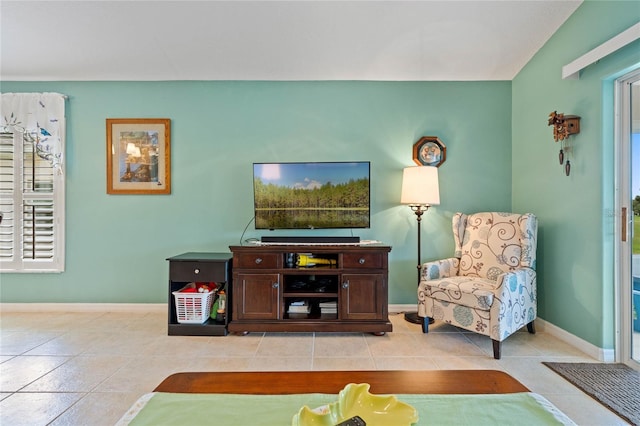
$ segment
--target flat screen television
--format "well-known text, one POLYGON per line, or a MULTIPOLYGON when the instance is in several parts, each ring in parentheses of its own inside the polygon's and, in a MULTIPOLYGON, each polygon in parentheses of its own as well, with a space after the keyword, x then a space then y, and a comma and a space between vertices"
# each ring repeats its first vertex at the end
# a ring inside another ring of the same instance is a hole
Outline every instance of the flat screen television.
POLYGON ((317 229, 370 228, 370 162, 288 162, 286 163, 253 163, 255 229, 317 229))

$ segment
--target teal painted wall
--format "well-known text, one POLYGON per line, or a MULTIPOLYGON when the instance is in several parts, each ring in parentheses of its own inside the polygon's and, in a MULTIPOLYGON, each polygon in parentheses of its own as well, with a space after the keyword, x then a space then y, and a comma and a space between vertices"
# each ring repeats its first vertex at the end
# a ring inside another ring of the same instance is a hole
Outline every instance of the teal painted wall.
MULTIPOLYGON (((363 160, 372 161, 372 228, 353 232, 365 239, 377 239, 394 246, 390 256, 389 303, 414 303, 416 299, 416 219, 407 207, 399 205, 402 168, 412 164, 412 144, 422 136, 438 135, 447 147, 447 161, 440 167, 441 203, 423 216, 422 261, 451 255, 454 250, 449 221, 455 211, 509 210, 511 206, 511 82, 191 82, 2 82, 2 92, 32 92, 53 91, 67 94, 67 133, 66 272, 58 274, 1 274, 0 298, 1 302, 100 302, 157 303, 166 301, 168 265, 165 258, 188 251, 228 251, 228 246, 239 243, 243 230, 253 216, 252 162, 363 160), (106 141, 105 118, 166 117, 172 119, 172 195, 106 195, 106 141)), ((348 231, 297 232, 289 235, 349 235, 348 231)), ((245 238, 265 235, 251 224, 245 238)))
POLYGON ((585 1, 532 59, 513 81, 513 208, 517 211, 535 211, 540 221, 538 276, 538 302, 539 316, 565 330, 601 348, 613 348, 615 343, 614 312, 614 147, 613 79, 634 66, 640 65, 640 42, 633 43, 585 69, 578 80, 561 80, 562 67, 640 21, 640 2, 585 1), (547 126, 548 113, 555 111, 581 116, 581 133, 570 137, 571 174, 568 178, 558 160, 560 145, 553 140, 551 127, 547 126))

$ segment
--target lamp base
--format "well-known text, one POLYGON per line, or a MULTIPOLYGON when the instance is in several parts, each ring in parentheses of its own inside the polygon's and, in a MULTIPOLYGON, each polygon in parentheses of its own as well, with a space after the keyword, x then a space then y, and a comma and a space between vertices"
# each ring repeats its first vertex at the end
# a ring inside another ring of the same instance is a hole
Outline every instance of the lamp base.
MULTIPOLYGON (((423 318, 419 316, 417 312, 406 312, 404 316, 405 320, 408 322, 416 324, 422 324, 423 320, 423 318)), ((431 318, 429 320, 429 324, 433 324, 435 319, 431 318)))

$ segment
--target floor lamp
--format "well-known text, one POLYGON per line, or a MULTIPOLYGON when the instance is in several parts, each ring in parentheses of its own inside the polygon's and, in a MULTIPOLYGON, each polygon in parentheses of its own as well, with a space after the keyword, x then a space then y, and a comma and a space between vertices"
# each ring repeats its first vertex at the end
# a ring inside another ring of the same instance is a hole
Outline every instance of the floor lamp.
MULTIPOLYGON (((417 268, 417 285, 420 281, 421 271, 421 223, 422 215, 428 210, 431 205, 438 205, 440 202, 438 176, 438 168, 430 166, 415 166, 404 168, 403 173, 401 199, 401 203, 409 206, 416 216, 417 222, 417 257, 418 261, 417 268)), ((405 320, 418 324, 422 323, 422 319, 418 316, 417 312, 407 312, 405 315, 405 320)))

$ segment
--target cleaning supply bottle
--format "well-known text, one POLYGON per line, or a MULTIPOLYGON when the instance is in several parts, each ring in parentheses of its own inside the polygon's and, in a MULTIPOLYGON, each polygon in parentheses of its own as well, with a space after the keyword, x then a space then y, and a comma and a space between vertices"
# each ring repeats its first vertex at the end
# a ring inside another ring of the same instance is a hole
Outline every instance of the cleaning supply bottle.
POLYGON ((224 290, 220 290, 218 294, 218 304, 216 314, 216 321, 219 322, 224 322, 226 313, 226 294, 224 290))

